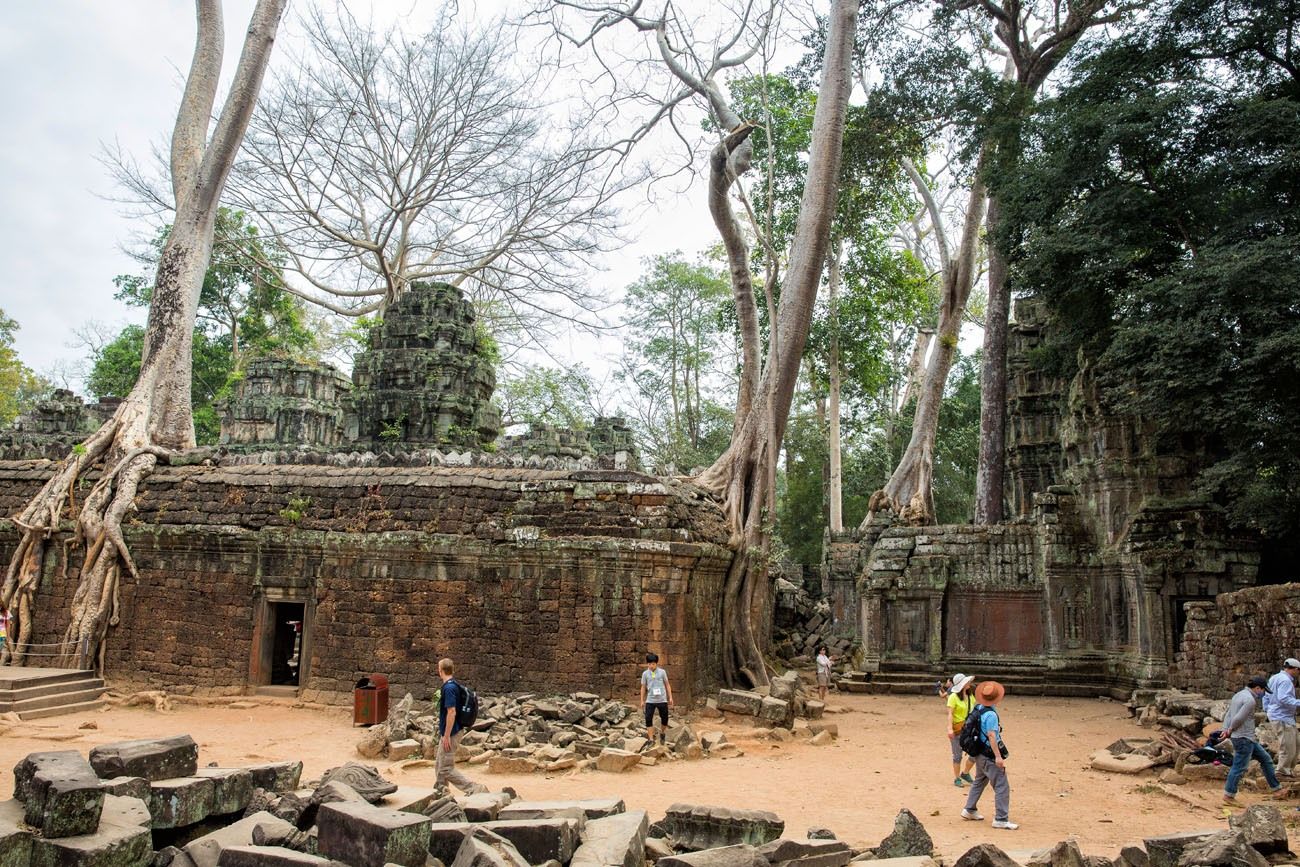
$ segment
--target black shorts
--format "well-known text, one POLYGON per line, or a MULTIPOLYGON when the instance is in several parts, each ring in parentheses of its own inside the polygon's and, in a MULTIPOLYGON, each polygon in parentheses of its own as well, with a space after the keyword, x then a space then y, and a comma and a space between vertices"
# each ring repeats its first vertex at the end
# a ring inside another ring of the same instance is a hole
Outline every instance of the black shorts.
POLYGON ((644 707, 645 723, 647 728, 652 727, 655 713, 657 709, 662 724, 665 728, 668 724, 669 712, 669 708, 667 702, 653 703, 647 702, 644 707))

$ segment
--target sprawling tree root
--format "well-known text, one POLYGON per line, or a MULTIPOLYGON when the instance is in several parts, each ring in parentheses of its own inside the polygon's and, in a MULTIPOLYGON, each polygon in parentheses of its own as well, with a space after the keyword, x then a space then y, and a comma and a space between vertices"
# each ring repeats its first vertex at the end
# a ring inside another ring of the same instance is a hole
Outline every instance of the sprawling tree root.
POLYGON ((139 483, 169 451, 147 443, 148 435, 143 401, 127 398, 114 415, 61 463, 53 476, 14 520, 22 535, 9 564, 0 599, 14 617, 12 643, 6 643, 0 662, 19 665, 27 661, 44 662, 54 659, 56 665, 102 669, 104 640, 109 626, 118 623, 119 586, 122 570, 139 577, 122 533, 122 522, 133 506, 139 483), (34 653, 31 642, 35 597, 49 540, 58 532, 65 512, 76 510, 75 488, 84 475, 96 466, 107 466, 78 510, 70 544, 86 548, 69 624, 57 653, 34 653))

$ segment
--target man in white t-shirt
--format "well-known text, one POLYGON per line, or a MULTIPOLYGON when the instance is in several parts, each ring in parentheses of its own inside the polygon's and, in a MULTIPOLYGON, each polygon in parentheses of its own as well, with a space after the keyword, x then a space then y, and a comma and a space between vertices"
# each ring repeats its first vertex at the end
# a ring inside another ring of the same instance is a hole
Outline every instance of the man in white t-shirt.
POLYGON ((659 744, 665 744, 669 714, 669 709, 673 704, 671 688, 666 671, 658 666, 659 657, 654 653, 647 653, 646 658, 647 666, 641 677, 641 702, 644 708, 647 737, 653 744, 655 739, 654 732, 654 717, 657 712, 661 722, 659 738, 659 744))

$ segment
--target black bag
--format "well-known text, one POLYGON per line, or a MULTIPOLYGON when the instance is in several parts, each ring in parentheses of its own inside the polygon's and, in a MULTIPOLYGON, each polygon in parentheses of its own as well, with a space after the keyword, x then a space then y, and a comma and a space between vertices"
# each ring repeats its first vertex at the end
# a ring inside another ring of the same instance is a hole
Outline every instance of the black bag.
POLYGON ((958 741, 962 751, 973 758, 983 756, 987 757, 992 755, 989 745, 981 738, 981 717, 988 708, 980 704, 967 717, 963 724, 958 737, 958 741))
POLYGON ((479 711, 479 702, 476 692, 465 685, 457 682, 459 690, 460 699, 456 707, 456 721, 462 729, 468 729, 473 726, 477 719, 479 711))

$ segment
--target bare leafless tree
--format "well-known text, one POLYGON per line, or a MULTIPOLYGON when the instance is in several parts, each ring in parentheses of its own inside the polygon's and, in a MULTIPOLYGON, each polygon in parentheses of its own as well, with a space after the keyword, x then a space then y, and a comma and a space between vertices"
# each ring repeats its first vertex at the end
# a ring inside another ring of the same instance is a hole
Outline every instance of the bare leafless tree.
POLYGON ((704 14, 682 12, 669 0, 655 3, 633 0, 621 3, 555 0, 535 6, 532 17, 547 24, 563 44, 597 56, 611 107, 626 113, 637 106, 649 109, 625 140, 631 145, 663 123, 690 143, 678 122, 680 108, 702 103, 719 134, 709 153, 709 208, 727 253, 742 349, 735 429, 728 450, 696 479, 722 496, 736 552, 726 580, 723 604, 723 674, 729 682, 767 683, 768 676, 762 657, 763 635, 754 623, 767 576, 767 554, 773 520, 776 464, 826 257, 837 192, 846 111, 853 84, 851 64, 858 0, 836 0, 832 7, 802 204, 777 307, 773 301, 767 358, 763 358, 748 242, 733 209, 731 195, 753 159, 749 138, 754 127, 739 116, 727 96, 725 75, 741 69, 764 50, 778 9, 776 3, 751 0, 710 6, 704 14), (616 33, 636 33, 644 40, 631 48, 610 38, 616 33))
POLYGON ((556 320, 596 326, 607 302, 591 288, 585 273, 586 262, 614 242, 617 219, 611 200, 639 178, 616 153, 598 141, 589 117, 565 113, 540 73, 512 73, 514 51, 498 21, 468 26, 445 17, 419 35, 395 27, 381 32, 353 18, 341 6, 327 14, 316 6, 303 17, 307 48, 270 81, 252 121, 231 186, 230 201, 256 214, 287 254, 290 268, 302 279, 295 292, 333 311, 354 316, 383 310, 416 281, 444 281, 461 286, 484 309, 528 325, 533 336, 556 320))
POLYGON ((286 0, 259 0, 252 17, 230 91, 213 127, 212 118, 224 53, 222 10, 220 0, 196 0, 197 44, 173 131, 170 153, 171 196, 176 204, 174 223, 158 262, 139 379, 111 418, 71 452, 40 491, 13 520, 22 534, 8 567, 2 595, 3 606, 16 615, 16 625, 3 652, 5 661, 21 663, 30 640, 34 600, 47 545, 66 511, 77 507, 71 499, 79 479, 94 467, 101 471, 77 513, 75 540, 85 551, 64 644, 65 658, 84 669, 101 662, 106 629, 117 620, 118 584, 122 570, 134 575, 136 570, 121 530, 124 517, 133 509, 138 483, 164 458, 195 445, 191 401, 192 338, 202 282, 210 259, 218 204, 255 104, 286 0))

